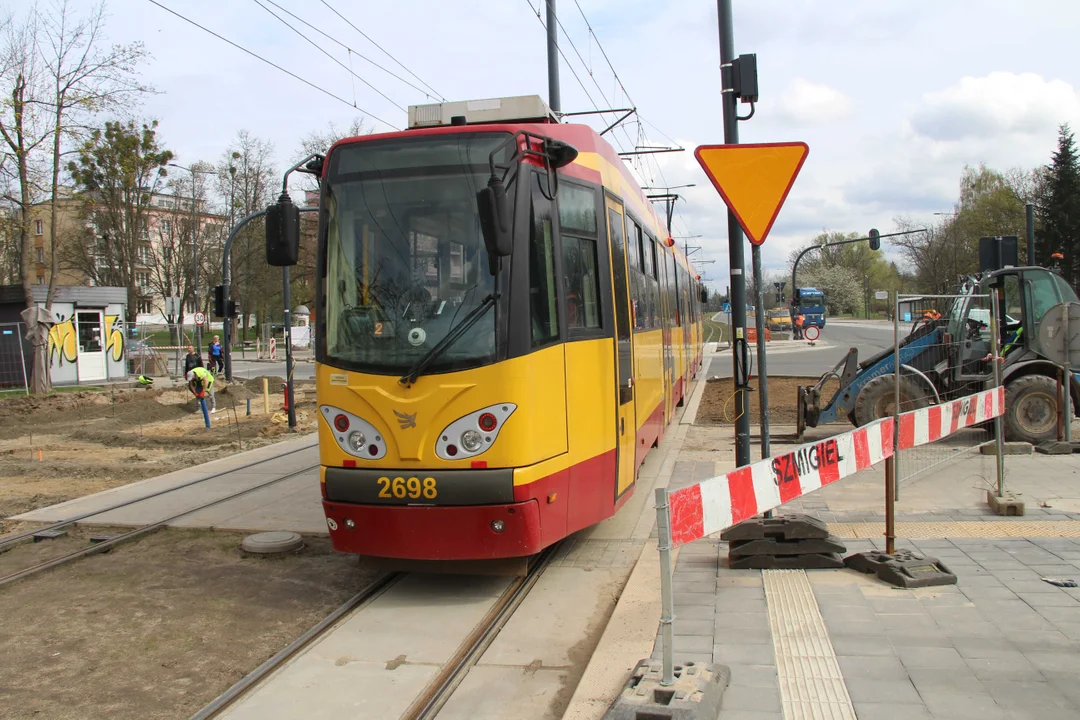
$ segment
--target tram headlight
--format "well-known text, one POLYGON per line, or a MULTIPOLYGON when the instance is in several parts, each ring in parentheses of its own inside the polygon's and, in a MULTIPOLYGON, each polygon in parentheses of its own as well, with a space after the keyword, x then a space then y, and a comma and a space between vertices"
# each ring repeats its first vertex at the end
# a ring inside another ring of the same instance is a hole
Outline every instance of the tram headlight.
POLYGON ((462 432, 460 439, 460 444, 467 452, 472 453, 477 452, 481 447, 483 443, 483 439, 480 433, 475 430, 470 429, 462 432))
POLYGON ((354 431, 348 435, 348 441, 350 446, 354 451, 359 452, 364 449, 366 439, 363 433, 359 431, 354 431))

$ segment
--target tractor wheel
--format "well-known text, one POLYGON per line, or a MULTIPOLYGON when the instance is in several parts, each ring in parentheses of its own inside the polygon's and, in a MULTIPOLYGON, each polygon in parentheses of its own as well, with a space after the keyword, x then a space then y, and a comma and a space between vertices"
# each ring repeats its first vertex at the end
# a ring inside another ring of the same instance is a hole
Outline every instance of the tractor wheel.
POLYGON ((1049 440, 1056 440, 1059 409, 1057 395, 1057 384, 1054 379, 1041 375, 1026 375, 1011 382, 1006 386, 1004 423, 1006 439, 1012 441, 1025 441, 1035 444, 1049 440))
MULTIPOLYGON (((859 427, 879 419, 893 416, 895 409, 894 380, 893 374, 876 377, 864 386, 856 400, 854 415, 859 427)), ((905 412, 926 407, 929 403, 923 388, 909 378, 902 376, 900 380, 900 411, 905 412)))

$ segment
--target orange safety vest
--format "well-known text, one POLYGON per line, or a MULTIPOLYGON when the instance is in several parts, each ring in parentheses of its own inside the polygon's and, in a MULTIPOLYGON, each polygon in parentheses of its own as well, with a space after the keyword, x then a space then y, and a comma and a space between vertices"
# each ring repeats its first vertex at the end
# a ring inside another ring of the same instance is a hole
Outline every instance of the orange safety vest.
POLYGON ((804 325, 804 316, 800 313, 796 318, 795 324, 800 327, 804 325))

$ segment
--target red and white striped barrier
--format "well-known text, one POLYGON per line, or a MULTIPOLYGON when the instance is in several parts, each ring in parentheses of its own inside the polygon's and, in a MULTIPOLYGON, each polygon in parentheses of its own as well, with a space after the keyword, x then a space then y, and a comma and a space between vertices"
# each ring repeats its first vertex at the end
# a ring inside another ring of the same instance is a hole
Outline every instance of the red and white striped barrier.
POLYGON ((933 442, 964 428, 976 425, 1004 414, 1004 388, 1000 387, 974 394, 955 400, 902 414, 900 418, 898 446, 901 451, 933 442))
MULTIPOLYGON (((710 535, 870 467, 893 455, 893 418, 887 418, 825 440, 802 445, 784 454, 762 460, 727 473, 669 493, 673 547, 710 535)), ((962 429, 991 419, 1004 413, 1004 389, 996 388, 935 406, 905 413, 900 416, 899 435, 900 450, 932 442, 962 429)))

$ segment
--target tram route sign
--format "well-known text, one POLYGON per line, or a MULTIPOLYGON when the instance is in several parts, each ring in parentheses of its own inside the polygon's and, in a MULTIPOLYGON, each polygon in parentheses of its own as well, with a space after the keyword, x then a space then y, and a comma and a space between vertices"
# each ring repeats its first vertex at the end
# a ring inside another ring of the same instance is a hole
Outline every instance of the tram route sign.
POLYGON ((735 216, 752 244, 757 245, 763 244, 777 217, 782 206, 809 153, 808 144, 801 142, 721 145, 704 145, 696 148, 695 157, 728 207, 735 216))

